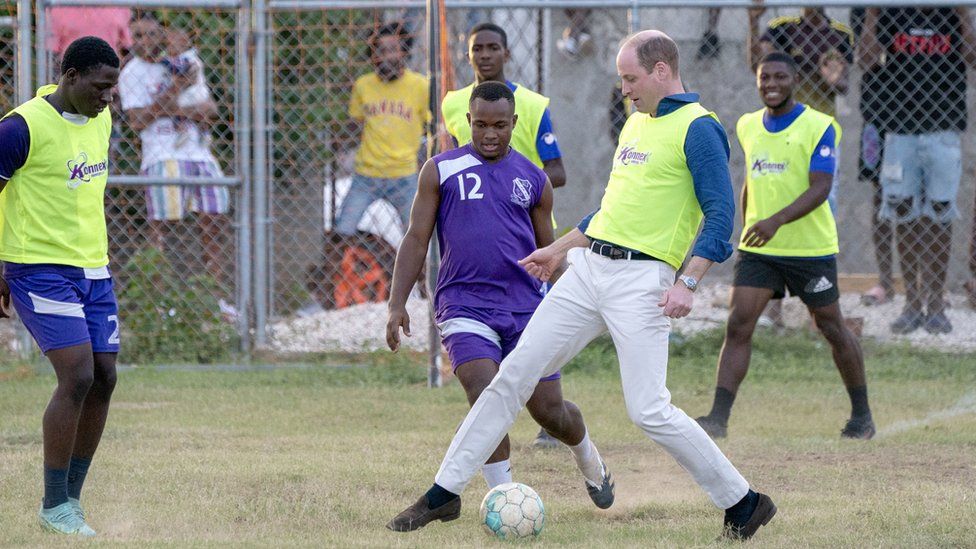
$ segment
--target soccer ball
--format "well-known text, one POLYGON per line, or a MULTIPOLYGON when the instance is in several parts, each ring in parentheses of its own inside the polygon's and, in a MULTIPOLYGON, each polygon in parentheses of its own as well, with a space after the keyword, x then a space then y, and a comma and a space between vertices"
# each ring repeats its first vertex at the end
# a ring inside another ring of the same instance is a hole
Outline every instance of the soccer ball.
POLYGON ((545 512, 542 500, 534 490, 525 484, 512 482, 499 485, 489 491, 481 502, 480 515, 483 526, 488 533, 502 539, 513 539, 537 536, 541 533, 545 522, 545 512))

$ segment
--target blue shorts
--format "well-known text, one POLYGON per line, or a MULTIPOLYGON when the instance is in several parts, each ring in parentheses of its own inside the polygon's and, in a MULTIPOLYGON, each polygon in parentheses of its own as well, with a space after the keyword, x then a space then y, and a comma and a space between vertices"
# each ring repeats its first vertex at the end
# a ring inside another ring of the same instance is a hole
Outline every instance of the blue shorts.
POLYGON ((113 282, 106 269, 92 270, 56 265, 29 265, 5 263, 4 276, 10 288, 13 305, 25 326, 45 354, 50 351, 87 343, 91 344, 94 353, 118 353, 120 340, 119 333, 118 307, 113 288, 113 282), (86 275, 100 277, 105 278, 86 278, 86 275))
MULTIPOLYGON (((514 349, 533 313, 522 313, 505 311, 489 308, 480 308, 465 306, 448 306, 438 313, 438 326, 441 332, 443 344, 447 350, 454 371, 459 365, 478 359, 489 359, 498 364, 514 349)), ((560 379, 562 374, 558 372, 539 380, 550 381, 560 379)))
POLYGON ((884 201, 879 214, 879 219, 902 223, 911 223, 924 216, 937 223, 951 223, 957 216, 956 201, 962 175, 961 133, 956 131, 940 131, 931 133, 913 135, 886 133, 884 145, 884 155, 880 175, 880 180, 884 201))

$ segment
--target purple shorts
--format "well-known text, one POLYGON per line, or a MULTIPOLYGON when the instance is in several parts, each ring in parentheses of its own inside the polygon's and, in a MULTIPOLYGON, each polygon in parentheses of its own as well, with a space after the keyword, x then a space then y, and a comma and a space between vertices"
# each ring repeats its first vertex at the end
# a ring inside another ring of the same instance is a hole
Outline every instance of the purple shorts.
MULTIPOLYGON (((478 359, 489 359, 498 364, 514 349, 533 313, 520 313, 487 308, 480 308, 465 306, 449 306, 439 311, 437 319, 443 342, 455 371, 459 365, 478 359)), ((560 379, 562 374, 558 372, 539 380, 550 381, 560 379)))
POLYGON ((92 351, 98 353, 118 353, 120 340, 119 335, 118 307, 107 268, 92 270, 56 265, 29 265, 5 263, 4 276, 10 288, 13 305, 18 315, 44 354, 50 351, 87 343, 92 344, 92 351), (106 278, 86 278, 86 276, 102 277, 106 278))

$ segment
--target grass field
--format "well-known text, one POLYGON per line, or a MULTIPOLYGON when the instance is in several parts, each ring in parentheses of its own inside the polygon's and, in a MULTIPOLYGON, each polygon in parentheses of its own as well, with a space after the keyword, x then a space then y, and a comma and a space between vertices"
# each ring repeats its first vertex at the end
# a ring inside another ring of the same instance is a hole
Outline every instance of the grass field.
MULTIPOLYGON (((426 389, 421 357, 377 354, 357 358, 324 357, 315 364, 231 371, 164 367, 128 369, 121 373, 110 422, 83 496, 92 526, 101 533, 93 545, 188 546, 459 547, 497 545, 477 525, 477 508, 485 489, 479 476, 465 493, 462 519, 408 534, 388 533, 383 523, 427 489, 453 432, 468 407, 456 382, 440 390, 426 389)), ((779 506, 779 515, 749 544, 758 547, 975 547, 976 541, 976 357, 877 347, 866 348, 871 399, 880 434, 871 442, 841 441, 838 435, 848 412, 848 402, 824 344, 806 335, 774 336, 759 336, 752 369, 733 412, 729 438, 720 444, 754 486, 770 494, 779 506)), ((528 446, 537 429, 525 413, 513 431, 515 478, 536 488, 547 505, 547 526, 536 545, 590 547, 679 547, 711 545, 720 528, 721 514, 675 463, 627 421, 611 346, 598 340, 566 369, 565 393, 582 407, 593 437, 617 478, 617 502, 609 511, 599 511, 589 502, 568 450, 542 451, 528 446)), ((66 545, 66 541, 41 532, 34 522, 41 491, 40 417, 54 383, 45 366, 0 364, 0 544, 18 546, 66 545)), ((694 416, 707 411, 713 388, 713 370, 721 337, 711 332, 673 349, 669 383, 675 403, 694 416)))

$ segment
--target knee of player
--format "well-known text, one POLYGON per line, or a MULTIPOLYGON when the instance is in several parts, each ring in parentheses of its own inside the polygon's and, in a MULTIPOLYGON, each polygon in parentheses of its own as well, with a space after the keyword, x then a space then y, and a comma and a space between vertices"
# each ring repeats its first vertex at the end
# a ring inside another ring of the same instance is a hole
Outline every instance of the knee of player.
POLYGON ((745 315, 734 313, 729 317, 726 327, 726 341, 731 343, 746 344, 750 343, 755 328, 756 318, 746 318, 745 315))
POLYGON ((662 402, 658 402, 641 406, 628 407, 628 414, 632 422, 641 429, 654 429, 662 426, 668 422, 668 418, 669 400, 662 402))
POLYGON ((91 389, 93 392, 97 390, 101 394, 106 396, 111 395, 115 388, 117 383, 117 373, 115 367, 101 370, 94 377, 91 389))
POLYGON ((841 319, 835 317, 815 316, 815 323, 818 329, 821 333, 829 342, 833 343, 842 342, 845 329, 841 319))
POLYGON ((83 370, 75 373, 69 378, 64 381, 64 387, 73 403, 79 404, 83 403, 89 392, 94 382, 94 376, 91 370, 83 370))

